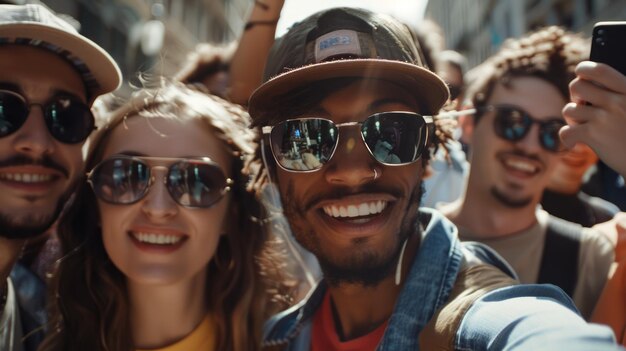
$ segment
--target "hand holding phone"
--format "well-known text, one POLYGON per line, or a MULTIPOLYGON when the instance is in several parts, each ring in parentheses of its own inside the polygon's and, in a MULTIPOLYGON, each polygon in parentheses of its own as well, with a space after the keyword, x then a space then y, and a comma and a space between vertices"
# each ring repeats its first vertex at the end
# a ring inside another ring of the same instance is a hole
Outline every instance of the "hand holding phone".
POLYGON ((593 33, 590 60, 595 62, 604 63, 612 67, 626 76, 626 21, 616 21, 614 22, 599 22, 594 26, 593 33))
POLYGON ((572 147, 579 142, 589 145, 607 165, 626 177, 626 136, 626 22, 599 22, 594 27, 591 52, 591 62, 587 61, 580 63, 576 68, 576 77, 570 85, 570 94, 573 102, 567 104, 563 110, 563 115, 569 125, 562 128, 560 134, 562 140, 566 146, 572 147))

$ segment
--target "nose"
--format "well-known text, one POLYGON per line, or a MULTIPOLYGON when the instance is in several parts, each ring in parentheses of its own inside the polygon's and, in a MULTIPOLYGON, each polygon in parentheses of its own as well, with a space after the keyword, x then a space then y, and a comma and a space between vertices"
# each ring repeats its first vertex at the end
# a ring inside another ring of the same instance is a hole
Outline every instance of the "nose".
POLYGON ((345 128, 335 151, 334 155, 324 169, 326 181, 332 184, 346 186, 359 186, 375 180, 382 175, 382 169, 371 155, 361 137, 358 129, 345 128))
POLYGON ((165 185, 164 178, 165 174, 154 174, 154 179, 144 199, 142 199, 142 209, 147 217, 156 222, 160 220, 166 220, 174 216, 178 213, 178 205, 171 196, 165 185))
POLYGON ((27 155, 31 158, 36 159, 40 158, 44 155, 53 153, 55 148, 55 141, 49 132, 44 119, 42 107, 38 106, 33 106, 30 111, 29 115, 24 123, 16 133, 14 147, 15 151, 27 155))
POLYGON ((536 154, 540 152, 542 148, 540 141, 539 130, 539 125, 533 124, 527 134, 520 140, 516 142, 516 146, 517 146, 522 150, 529 154, 536 154))

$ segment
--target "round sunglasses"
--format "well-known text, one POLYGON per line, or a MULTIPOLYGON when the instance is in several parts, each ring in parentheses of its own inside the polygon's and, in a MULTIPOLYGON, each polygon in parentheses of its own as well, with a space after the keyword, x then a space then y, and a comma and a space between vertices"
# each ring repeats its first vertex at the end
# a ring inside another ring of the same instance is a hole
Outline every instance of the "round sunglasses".
POLYGON ((560 152, 564 149, 559 137, 559 130, 567 124, 562 117, 552 117, 542 120, 538 120, 519 107, 511 105, 490 105, 478 109, 479 112, 495 112, 493 123, 494 130, 497 136, 503 139, 514 142, 521 140, 526 136, 534 124, 539 125, 539 141, 541 146, 546 150, 550 152, 560 152))
POLYGON ((225 176, 219 165, 207 158, 196 159, 151 157, 125 156, 120 155, 109 158, 96 165, 87 175, 87 180, 97 197, 107 203, 124 205, 136 203, 145 197, 155 180, 152 170, 156 168, 167 168, 167 173, 163 180, 170 195, 178 205, 193 208, 209 208, 220 200, 230 189, 234 182, 225 176))
POLYGON ((318 170, 332 159, 339 142, 339 129, 345 127, 360 127, 360 133, 368 151, 379 163, 388 166, 399 166, 409 164, 418 160, 429 143, 434 133, 434 123, 432 117, 410 112, 394 111, 378 113, 370 116, 361 122, 335 123, 329 119, 312 117, 291 119, 283 121, 273 126, 263 128, 263 133, 269 136, 269 143, 274 158, 280 167, 287 171, 298 172, 309 172, 318 170))
POLYGON ((63 95, 55 96, 50 100, 43 104, 35 103, 30 103, 21 95, 9 90, 0 90, 0 137, 5 137, 19 130, 28 118, 32 106, 39 106, 42 110, 47 128, 52 136, 60 142, 68 144, 75 144, 84 141, 94 129, 95 122, 94 117, 86 104, 74 97, 63 95))

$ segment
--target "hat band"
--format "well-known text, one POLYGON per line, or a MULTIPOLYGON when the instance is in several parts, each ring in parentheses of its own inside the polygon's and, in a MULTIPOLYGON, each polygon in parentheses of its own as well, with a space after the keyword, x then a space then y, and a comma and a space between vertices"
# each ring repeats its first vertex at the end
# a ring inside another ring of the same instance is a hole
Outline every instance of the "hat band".
POLYGON ((94 91, 100 88, 99 83, 83 61, 66 50, 58 46, 45 41, 28 38, 8 38, 0 38, 0 45, 25 45, 43 49, 57 55, 66 60, 76 69, 85 85, 87 91, 94 91))

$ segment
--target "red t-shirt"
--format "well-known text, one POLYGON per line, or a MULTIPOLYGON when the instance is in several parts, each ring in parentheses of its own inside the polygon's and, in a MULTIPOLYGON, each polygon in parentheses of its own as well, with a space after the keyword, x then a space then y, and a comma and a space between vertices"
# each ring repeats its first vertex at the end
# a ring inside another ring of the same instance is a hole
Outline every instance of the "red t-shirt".
POLYGON ((313 319, 311 345, 311 351, 371 351, 375 350, 381 340, 387 325, 387 321, 371 332, 363 336, 347 341, 341 342, 337 334, 335 324, 331 309, 331 302, 330 295, 327 291, 321 306, 315 314, 313 319))

